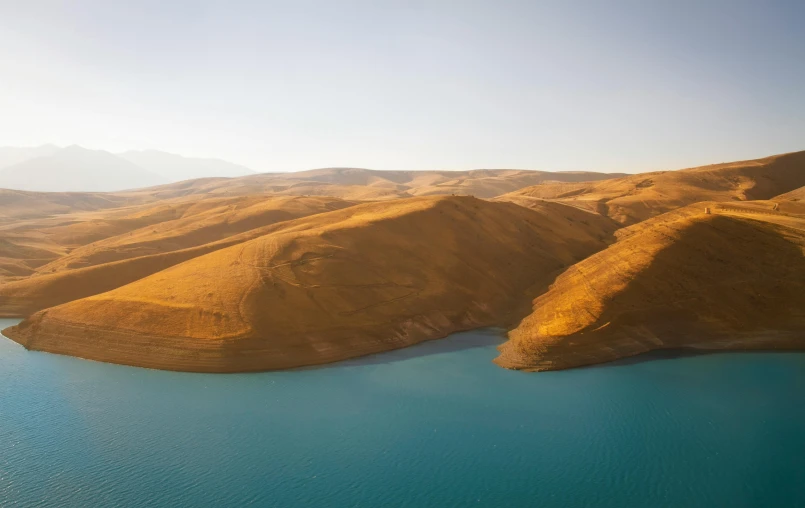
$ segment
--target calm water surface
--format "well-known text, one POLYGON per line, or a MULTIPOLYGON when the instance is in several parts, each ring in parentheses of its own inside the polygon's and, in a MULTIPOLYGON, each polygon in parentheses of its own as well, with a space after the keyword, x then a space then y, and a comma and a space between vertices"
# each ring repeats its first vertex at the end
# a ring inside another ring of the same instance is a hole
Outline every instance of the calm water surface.
MULTIPOLYGON (((646 361, 552 373, 528 374, 503 370, 491 364, 499 338, 491 331, 458 334, 445 340, 333 366, 287 372, 235 375, 180 374, 109 365, 25 350, 0 336, 0 506, 98 507, 103 506, 364 506, 544 506, 667 507, 722 506, 805 506, 805 354, 721 354, 646 361)), ((0 320, 2 328, 16 321, 0 320)))

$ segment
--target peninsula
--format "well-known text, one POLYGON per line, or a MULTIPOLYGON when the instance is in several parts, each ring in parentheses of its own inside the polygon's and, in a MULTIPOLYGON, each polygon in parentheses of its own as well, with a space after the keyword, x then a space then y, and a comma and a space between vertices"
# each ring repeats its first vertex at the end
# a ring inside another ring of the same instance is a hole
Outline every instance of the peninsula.
POLYGON ((1 191, 0 211, 0 316, 26 318, 3 333, 26 348, 121 364, 180 371, 233 372, 278 369, 325 363, 407 346, 472 328, 494 326, 510 329, 496 364, 518 370, 554 370, 605 362, 657 349, 801 349, 805 344, 805 203, 805 151, 749 161, 635 175, 484 170, 465 172, 386 172, 347 168, 194 180, 117 193, 54 193, 1 191))

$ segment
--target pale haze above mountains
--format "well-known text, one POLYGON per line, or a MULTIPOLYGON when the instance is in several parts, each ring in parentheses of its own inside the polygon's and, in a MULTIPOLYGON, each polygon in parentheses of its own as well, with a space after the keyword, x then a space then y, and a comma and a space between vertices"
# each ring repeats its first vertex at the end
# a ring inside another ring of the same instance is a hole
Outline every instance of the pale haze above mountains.
POLYGON ((58 192, 70 192, 74 191, 95 192, 117 191, 151 186, 205 177, 234 177, 255 174, 251 169, 226 161, 215 159, 192 158, 154 150, 132 151, 116 154, 100 150, 91 150, 75 145, 62 148, 52 145, 43 145, 38 147, 0 147, 0 188, 33 191, 58 192))

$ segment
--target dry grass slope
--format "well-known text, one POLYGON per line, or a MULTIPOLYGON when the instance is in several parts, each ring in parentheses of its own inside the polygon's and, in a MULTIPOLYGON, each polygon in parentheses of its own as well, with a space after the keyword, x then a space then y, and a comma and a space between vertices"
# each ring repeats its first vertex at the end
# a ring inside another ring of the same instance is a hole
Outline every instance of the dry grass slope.
POLYGON ((118 219, 82 221, 46 229, 26 229, 14 233, 22 240, 31 240, 32 232, 45 235, 54 243, 66 244, 79 238, 83 241, 113 232, 122 232, 70 250, 57 257, 55 253, 19 280, 10 280, 0 286, 0 316, 24 316, 48 307, 111 290, 192 258, 252 239, 269 231, 272 225, 288 220, 347 207, 355 203, 334 198, 245 196, 230 198, 212 198, 167 202, 154 207, 138 208, 135 212, 118 219))
POLYGON ((258 238, 198 257, 112 291, 40 311, 4 333, 29 348, 111 362, 165 369, 216 372, 263 370, 323 363, 405 346, 474 327, 507 324, 527 312, 529 299, 540 292, 563 268, 604 247, 614 229, 609 222, 601 222, 602 229, 575 221, 579 212, 557 204, 558 210, 534 211, 508 203, 492 203, 468 197, 421 197, 385 203, 370 203, 290 221, 258 238))
POLYGON ((703 201, 736 201, 769 199, 805 185, 805 152, 795 152, 756 160, 727 163, 675 171, 647 173, 596 182, 543 184, 522 189, 500 197, 501 200, 517 201, 525 198, 554 200, 603 214, 625 225, 630 225, 680 207, 703 201))
POLYGON ((624 174, 609 174, 589 172, 552 172, 521 170, 426 171, 383 171, 355 168, 327 168, 293 173, 268 173, 236 178, 213 178, 192 180, 144 189, 126 194, 130 199, 161 199, 195 195, 228 196, 252 194, 329 196, 355 200, 371 200, 394 199, 427 195, 471 195, 483 198, 490 198, 528 186, 546 182, 578 182, 620 177, 624 174))
POLYGON ((659 348, 690 347, 712 349, 801 348, 805 321, 805 151, 757 160, 630 176, 509 170, 445 171, 377 171, 343 168, 229 178, 205 178, 122 193, 41 193, 0 190, 0 316, 32 316, 6 333, 29 348, 125 364, 176 370, 227 372, 272 369, 322 363, 405 346, 473 327, 516 325, 496 362, 506 367, 529 370, 557 369, 607 361, 659 348))
POLYGON ((511 332, 496 362, 504 367, 531 370, 553 370, 605 362, 655 349, 689 347, 704 349, 802 349, 805 342, 805 219, 756 210, 717 211, 722 207, 712 202, 713 213, 709 215, 698 205, 675 211, 620 231, 617 243, 570 268, 560 276, 548 291, 535 300, 533 312, 511 332))

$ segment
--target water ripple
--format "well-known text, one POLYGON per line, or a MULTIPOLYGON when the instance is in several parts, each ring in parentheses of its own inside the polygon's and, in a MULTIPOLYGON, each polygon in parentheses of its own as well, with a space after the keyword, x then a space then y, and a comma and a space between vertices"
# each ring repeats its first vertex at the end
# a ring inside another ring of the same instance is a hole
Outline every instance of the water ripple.
POLYGON ((171 506, 532 506, 595 507, 805 506, 805 354, 706 355, 542 374, 525 374, 498 369, 491 363, 499 335, 481 330, 406 350, 324 367, 286 372, 239 375, 182 374, 129 368, 28 351, 0 338, 0 507, 171 506))

